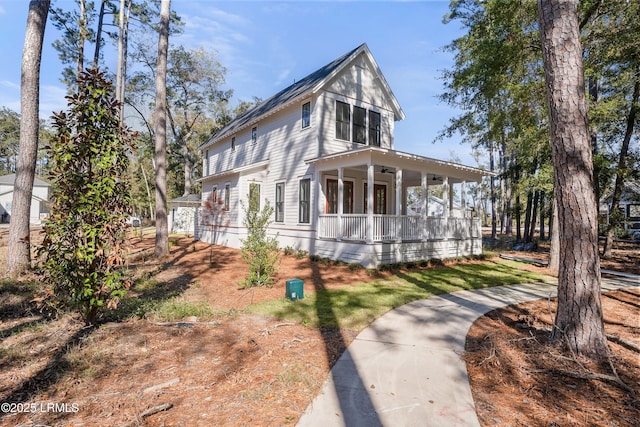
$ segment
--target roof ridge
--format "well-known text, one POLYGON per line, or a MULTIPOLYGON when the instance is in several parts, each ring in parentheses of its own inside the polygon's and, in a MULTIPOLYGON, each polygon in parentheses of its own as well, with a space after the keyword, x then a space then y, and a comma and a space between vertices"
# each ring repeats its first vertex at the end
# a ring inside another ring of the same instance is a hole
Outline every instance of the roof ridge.
POLYGON ((362 44, 314 71, 246 111, 232 120, 200 146, 202 147, 218 140, 225 136, 237 131, 254 122, 278 106, 291 102, 309 91, 314 89, 316 85, 338 68, 346 61, 350 59, 357 51, 364 49, 368 49, 366 42, 362 44))

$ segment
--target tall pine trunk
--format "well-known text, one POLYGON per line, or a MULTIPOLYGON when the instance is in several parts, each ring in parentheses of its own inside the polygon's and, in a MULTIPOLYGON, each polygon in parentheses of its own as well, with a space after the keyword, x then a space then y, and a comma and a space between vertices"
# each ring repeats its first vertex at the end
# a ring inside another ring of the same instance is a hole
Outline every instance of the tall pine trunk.
POLYGON ((627 122, 626 129, 619 156, 613 193, 610 208, 610 219, 607 228, 605 243, 603 251, 603 258, 611 258, 615 231, 615 227, 620 225, 620 212, 618 208, 622 193, 625 178, 627 174, 627 161, 630 141, 633 134, 640 93, 640 80, 637 79, 635 83, 629 113, 627 117, 627 122))
POLYGON ((31 268, 30 241, 30 218, 31 204, 37 157, 38 136, 39 128, 39 93, 41 58, 43 42, 47 18, 50 4, 50 0, 32 0, 29 4, 29 8, 23 52, 21 78, 21 115, 19 151, 16 167, 16 175, 13 195, 6 270, 7 274, 14 275, 31 268))
MULTIPOLYGON (((496 197, 495 182, 495 176, 491 174, 490 179, 490 186, 491 208, 491 240, 492 244, 495 244, 497 229, 496 197)), ((493 144, 491 144, 489 153, 490 157, 490 171, 493 173, 495 170, 495 166, 494 151, 493 144)))
POLYGON ((535 238, 535 226, 537 221, 538 205, 541 198, 540 192, 536 190, 533 197, 533 204, 531 214, 529 230, 529 234, 527 238, 527 242, 533 242, 535 238))
POLYGON ((552 339, 559 343, 566 343, 574 353, 599 359, 607 357, 609 353, 604 329, 600 290, 600 265, 598 253, 597 218, 597 206, 594 190, 592 153, 587 118, 581 44, 577 11, 578 0, 538 0, 538 10, 547 96, 549 107, 552 154, 555 180, 554 184, 558 210, 559 263, 558 280, 558 302, 552 339))
POLYGON ((156 195, 156 226, 155 257, 160 258, 169 255, 168 240, 167 197, 167 173, 166 158, 167 144, 166 140, 167 122, 166 91, 167 60, 168 50, 170 6, 170 0, 162 0, 161 5, 156 82, 155 136, 155 173, 156 195))

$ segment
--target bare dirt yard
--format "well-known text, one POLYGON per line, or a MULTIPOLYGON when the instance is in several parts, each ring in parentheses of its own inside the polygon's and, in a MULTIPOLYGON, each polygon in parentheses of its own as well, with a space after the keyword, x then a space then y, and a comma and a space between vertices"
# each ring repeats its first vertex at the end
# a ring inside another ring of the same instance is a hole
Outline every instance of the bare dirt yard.
MULTIPOLYGON (((27 281, 0 282, 0 425, 5 426, 269 426, 294 425, 320 388, 330 368, 359 331, 335 328, 319 329, 293 322, 283 322, 244 311, 252 303, 285 297, 285 280, 296 277, 305 281, 305 291, 347 286, 372 279, 364 270, 309 261, 309 257, 283 256, 275 286, 246 291, 237 285, 247 270, 238 250, 214 246, 214 263, 210 266, 208 245, 186 238, 172 239, 171 257, 161 263, 144 256, 154 243, 151 233, 143 239, 133 237, 131 269, 153 281, 155 286, 136 291, 146 301, 174 296, 190 302, 205 301, 214 311, 205 318, 187 318, 171 323, 147 317, 108 318, 96 328, 85 328, 76 316, 68 314, 52 319, 42 317, 28 297, 34 285, 27 281)), ((473 391, 482 425, 577 426, 637 426, 640 418, 640 353, 629 344, 640 345, 640 290, 611 292, 603 298, 607 332, 619 340, 610 344, 620 384, 613 382, 609 366, 585 366, 585 371, 546 344, 552 317, 548 301, 539 301, 492 312, 478 320, 469 333, 466 359, 473 391)), ((629 269, 640 264, 637 246, 621 253, 618 267, 629 269)), ((6 243, 6 230, 0 230, 0 260, 6 243)), ((122 307, 131 314, 145 307, 122 307)), ((540 266, 522 265, 526 268, 544 271, 540 266)))

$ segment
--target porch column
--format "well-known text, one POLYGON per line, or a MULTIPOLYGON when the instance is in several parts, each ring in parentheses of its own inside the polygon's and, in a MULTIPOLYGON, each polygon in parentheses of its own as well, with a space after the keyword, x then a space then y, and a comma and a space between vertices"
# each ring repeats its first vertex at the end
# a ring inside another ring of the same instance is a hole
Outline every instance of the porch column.
POLYGON ((428 177, 426 172, 422 171, 421 174, 421 187, 422 209, 422 218, 423 224, 421 228, 421 240, 427 240, 427 236, 428 218, 427 220, 428 212, 428 177))
POLYGON ((396 201, 395 212, 396 220, 395 218, 396 230, 396 241, 401 243, 402 239, 402 217, 401 219, 402 211, 403 193, 402 180, 403 174, 403 170, 398 168, 396 171, 396 201))
POLYGON ((343 194, 344 190, 343 175, 343 168, 339 166, 338 171, 338 189, 337 212, 337 216, 338 228, 337 233, 336 240, 341 240, 343 233, 343 225, 342 216, 344 212, 343 194))
POLYGON ((443 176, 443 217, 447 219, 450 215, 450 210, 451 206, 450 203, 451 195, 450 188, 447 176, 443 176))
POLYGON ((449 204, 449 214, 450 218, 453 214, 454 198, 454 185, 452 184, 450 185, 448 185, 449 191, 449 198, 448 196, 449 204))
POLYGON ((311 196, 310 207, 315 206, 315 208, 311 210, 310 217, 311 221, 316 223, 315 239, 326 235, 326 229, 327 219, 321 220, 320 215, 324 213, 325 214, 323 206, 322 187, 321 181, 323 172, 315 170, 313 177, 313 181, 311 185, 312 197, 311 196), (313 202, 315 199, 315 204, 313 202))
POLYGON ((374 183, 375 185, 374 165, 370 163, 369 162, 367 172, 367 224, 366 243, 370 244, 373 243, 374 225, 374 183))
POLYGON ((449 229, 449 221, 448 219, 450 215, 450 198, 451 200, 450 188, 448 180, 448 176, 443 176, 443 224, 444 236, 439 236, 444 238, 445 252, 445 257, 449 257, 449 245, 448 240, 450 236, 449 229))
POLYGON ((462 217, 466 217, 467 215, 466 202, 466 181, 462 181, 461 186, 461 203, 462 217))

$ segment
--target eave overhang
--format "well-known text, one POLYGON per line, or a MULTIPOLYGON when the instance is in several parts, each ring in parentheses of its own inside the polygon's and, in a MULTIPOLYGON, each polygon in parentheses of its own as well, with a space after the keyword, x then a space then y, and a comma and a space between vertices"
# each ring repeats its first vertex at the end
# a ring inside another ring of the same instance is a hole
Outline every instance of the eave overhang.
POLYGON ((485 176, 496 176, 491 172, 473 167, 395 150, 377 147, 365 147, 353 150, 349 150, 305 160, 305 164, 314 165, 318 171, 330 170, 339 167, 354 167, 366 165, 377 165, 406 170, 423 171, 431 175, 447 176, 457 182, 467 181, 478 182, 485 176))

